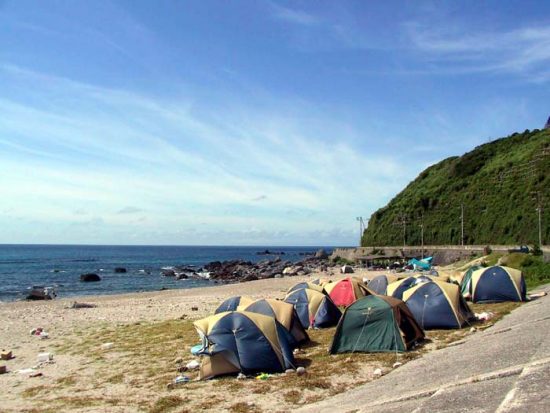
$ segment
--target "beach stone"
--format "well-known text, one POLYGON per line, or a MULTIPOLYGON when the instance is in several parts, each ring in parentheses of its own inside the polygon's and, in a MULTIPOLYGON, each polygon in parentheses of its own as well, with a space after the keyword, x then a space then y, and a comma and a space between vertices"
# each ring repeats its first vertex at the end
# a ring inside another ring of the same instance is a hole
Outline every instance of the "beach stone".
POLYGON ((114 270, 115 273, 126 273, 127 271, 127 269, 123 267, 116 267, 114 270))
POLYGON ((303 367, 298 367, 296 370, 296 372, 298 375, 302 375, 306 374, 306 369, 303 367))
POLYGON ((98 275, 94 273, 89 273, 85 274, 81 274, 80 277, 80 281, 85 282, 96 282, 101 281, 101 277, 98 275))
POLYGON ((163 276, 167 276, 174 277, 176 274, 174 270, 169 269, 165 269, 161 271, 161 273, 163 276))
POLYGON ((285 372, 285 374, 291 374, 295 373, 295 370, 291 369, 286 369, 285 372))

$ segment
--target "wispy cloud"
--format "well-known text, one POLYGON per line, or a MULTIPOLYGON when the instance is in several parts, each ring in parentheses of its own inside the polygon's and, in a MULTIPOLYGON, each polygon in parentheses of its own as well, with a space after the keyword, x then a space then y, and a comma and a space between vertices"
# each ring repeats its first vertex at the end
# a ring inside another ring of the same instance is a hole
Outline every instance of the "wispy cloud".
POLYGON ((274 18, 290 23, 305 26, 311 26, 317 24, 321 22, 320 18, 301 10, 285 7, 279 4, 273 2, 269 2, 272 12, 274 18))
POLYGON ((460 30, 451 31, 447 28, 439 26, 430 26, 409 23, 406 27, 413 45, 417 50, 423 53, 432 63, 440 65, 440 70, 467 73, 477 72, 512 73, 528 76, 535 80, 550 80, 548 66, 550 60, 550 29, 548 25, 516 28, 508 31, 495 31, 479 32, 471 31, 464 27, 460 30))
POLYGON ((131 206, 127 206, 117 211, 117 214, 134 214, 139 213, 144 211, 140 208, 135 207, 131 206))

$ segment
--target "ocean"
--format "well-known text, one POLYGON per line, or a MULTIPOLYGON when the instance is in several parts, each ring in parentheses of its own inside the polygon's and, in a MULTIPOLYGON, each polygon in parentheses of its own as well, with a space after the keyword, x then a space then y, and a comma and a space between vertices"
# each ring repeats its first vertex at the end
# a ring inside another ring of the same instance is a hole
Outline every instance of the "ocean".
POLYGON ((192 266, 201 267, 209 262, 239 259, 248 260, 254 262, 275 256, 258 255, 257 252, 268 250, 286 253, 280 258, 295 262, 305 258, 303 254, 315 252, 320 248, 330 251, 333 247, 275 247, 271 246, 237 247, 193 246, 105 246, 71 245, 0 245, 0 302, 24 299, 33 285, 55 286, 58 298, 76 296, 115 294, 166 289, 190 288, 214 285, 213 281, 192 278, 180 280, 160 275, 162 268, 177 266, 192 266), (80 282, 80 275, 84 273, 97 273, 103 279, 99 282, 80 282), (125 267, 128 273, 114 273, 115 267, 125 267))

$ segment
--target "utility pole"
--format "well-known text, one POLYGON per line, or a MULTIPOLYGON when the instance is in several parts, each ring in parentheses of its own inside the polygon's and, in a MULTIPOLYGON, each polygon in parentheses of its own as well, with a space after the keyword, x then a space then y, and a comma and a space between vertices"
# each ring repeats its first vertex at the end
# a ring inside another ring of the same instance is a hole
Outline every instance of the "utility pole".
POLYGON ((535 211, 537 211, 538 215, 538 239, 539 247, 543 246, 542 241, 542 207, 541 192, 539 191, 535 191, 531 193, 534 195, 532 199, 536 200, 536 207, 535 211))
POLYGON ((356 221, 360 222, 359 223, 360 232, 359 241, 359 247, 361 247, 362 242, 362 238, 365 228, 365 226, 364 221, 362 216, 358 216, 360 217, 356 217, 356 221))
POLYGON ((461 201, 461 245, 464 246, 464 205, 461 201))
POLYGON ((402 225, 403 231, 403 245, 405 248, 406 244, 406 226, 408 222, 407 220, 407 216, 405 213, 401 213, 398 217, 398 221, 395 224, 402 225))

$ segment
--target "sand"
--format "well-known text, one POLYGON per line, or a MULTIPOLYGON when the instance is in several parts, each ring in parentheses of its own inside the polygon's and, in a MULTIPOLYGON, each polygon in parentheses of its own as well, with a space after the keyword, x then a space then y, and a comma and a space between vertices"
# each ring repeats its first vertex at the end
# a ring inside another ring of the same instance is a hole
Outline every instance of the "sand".
MULTIPOLYGON (((124 399, 124 395, 129 394, 139 398, 135 388, 143 385, 137 380, 119 380, 111 377, 119 371, 122 378, 126 368, 117 364, 116 351, 111 359, 92 353, 82 344, 82 354, 76 348, 66 348, 67 343, 78 343, 78 339, 89 332, 113 331, 130 325, 151 324, 184 318, 194 320, 212 314, 217 305, 228 297, 236 295, 249 295, 255 298, 283 298, 288 288, 301 281, 310 281, 318 276, 327 277, 325 273, 306 276, 288 277, 200 288, 103 296, 89 296, 38 302, 13 302, 0 304, 0 348, 13 351, 15 358, 1 363, 7 366, 9 373, 0 375, 1 402, 0 411, 134 411, 138 408, 143 411, 173 411, 160 409, 155 410, 147 402, 151 399, 146 390, 144 398, 137 406, 124 399), (38 353, 52 352, 54 363, 41 365, 35 371, 43 375, 39 377, 30 377, 17 371, 36 366, 38 353), (49 339, 41 339, 30 334, 31 329, 41 327, 49 334, 49 339), (72 309, 68 307, 74 302, 95 304, 96 308, 72 309), (112 386, 93 379, 105 375, 105 370, 109 370, 112 386), (79 403, 70 398, 79 390, 85 390, 86 397, 79 403), (110 393, 118 397, 107 406, 100 399, 108 400, 110 393), (56 407, 54 400, 66 400, 56 407), (195 312, 191 307, 199 307, 195 312)), ((168 371, 159 388, 163 388, 178 371, 168 371)), ((182 343, 180 355, 184 357, 188 355, 183 348, 191 343, 182 343)), ((330 272, 331 277, 335 279, 343 276, 330 272)), ((367 275, 365 271, 354 275, 361 277, 367 275)), ((259 404, 266 408, 273 401, 259 404)), ((368 271, 369 278, 377 274, 368 271)), ((195 391, 212 391, 199 389, 195 391)))

